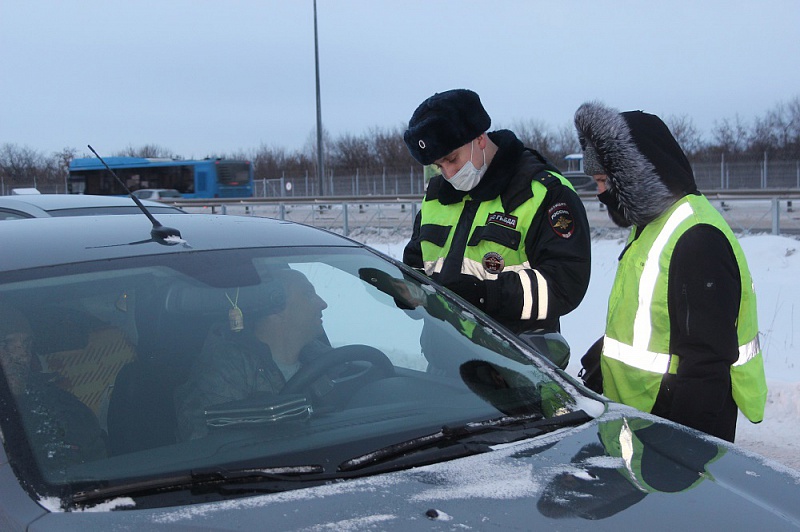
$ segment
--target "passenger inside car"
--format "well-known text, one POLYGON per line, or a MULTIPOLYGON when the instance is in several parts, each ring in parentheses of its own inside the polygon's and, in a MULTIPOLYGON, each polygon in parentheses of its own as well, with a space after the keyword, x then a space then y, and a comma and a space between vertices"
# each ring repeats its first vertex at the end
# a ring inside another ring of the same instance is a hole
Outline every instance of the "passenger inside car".
POLYGON ((117 326, 106 323, 85 311, 65 306, 55 305, 38 309, 33 315, 32 325, 36 333, 35 351, 43 372, 54 375, 58 386, 76 397, 93 411, 103 429, 107 429, 106 418, 109 398, 115 380, 121 368, 135 359, 135 349, 125 332, 117 326))
POLYGON ((54 375, 41 372, 33 350, 33 335, 28 319, 17 309, 7 306, 0 306, 0 359, 7 386, 15 402, 33 454, 42 471, 49 475, 57 475, 69 466, 104 458, 107 454, 105 433, 101 430, 98 420, 88 407, 73 395, 56 386, 53 379, 54 375))
POLYGON ((175 400, 178 423, 178 439, 183 440, 199 438, 208 432, 204 413, 209 406, 245 399, 257 393, 277 394, 305 362, 331 350, 330 346, 323 341, 322 312, 328 305, 316 293, 314 287, 301 272, 289 268, 273 271, 273 279, 267 281, 261 307, 246 314, 237 315, 237 290, 230 294, 231 318, 225 326, 215 328, 209 336, 198 359, 192 367, 188 381, 175 390, 175 400))

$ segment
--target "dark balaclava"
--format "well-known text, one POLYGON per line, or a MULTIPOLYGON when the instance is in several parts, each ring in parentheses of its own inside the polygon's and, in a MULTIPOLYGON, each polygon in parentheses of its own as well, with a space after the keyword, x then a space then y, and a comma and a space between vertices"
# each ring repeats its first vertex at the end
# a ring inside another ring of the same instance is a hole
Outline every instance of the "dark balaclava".
POLYGON ((581 145, 584 150, 584 170, 589 175, 606 174, 608 192, 601 200, 609 206, 609 214, 616 223, 623 226, 630 225, 644 226, 667 210, 676 201, 687 194, 697 192, 692 170, 687 158, 663 121, 657 116, 639 111, 620 112, 596 102, 582 104, 575 114, 575 124, 581 145))
POLYGON ((404 140, 412 156, 421 164, 428 165, 475 139, 488 130, 491 124, 491 120, 481 103, 479 97, 475 92, 465 89, 454 89, 433 95, 420 104, 411 117, 408 127, 404 134, 404 140))

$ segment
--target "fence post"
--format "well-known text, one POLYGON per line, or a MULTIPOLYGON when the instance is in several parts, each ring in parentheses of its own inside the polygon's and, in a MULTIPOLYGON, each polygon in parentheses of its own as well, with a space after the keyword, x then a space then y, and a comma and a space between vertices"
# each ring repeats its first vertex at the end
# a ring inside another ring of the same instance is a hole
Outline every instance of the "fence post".
POLYGON ((772 215, 773 213, 772 222, 772 235, 779 235, 780 233, 779 221, 780 215, 780 204, 779 199, 776 197, 772 199, 772 215))
POLYGON ((723 189, 725 188, 725 158, 724 153, 725 152, 721 153, 720 172, 720 188, 723 189))
POLYGON ((284 219, 285 221, 285 204, 283 203, 282 202, 279 206, 279 219, 283 221, 284 219))
POLYGON ((343 217, 343 232, 344 236, 348 236, 349 234, 348 212, 347 203, 343 201, 342 205, 343 217))

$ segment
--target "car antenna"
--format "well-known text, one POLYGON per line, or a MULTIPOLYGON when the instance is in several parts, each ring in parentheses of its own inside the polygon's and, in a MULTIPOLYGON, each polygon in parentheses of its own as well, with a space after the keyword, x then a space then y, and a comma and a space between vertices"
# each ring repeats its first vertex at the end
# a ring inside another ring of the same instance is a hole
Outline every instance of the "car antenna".
POLYGON ((165 240, 169 237, 176 237, 181 238, 180 230, 164 226, 159 222, 155 218, 142 203, 139 198, 134 195, 100 155, 95 151, 91 145, 87 145, 90 150, 113 176, 148 218, 151 222, 153 226, 151 230, 151 237, 154 239, 165 240))

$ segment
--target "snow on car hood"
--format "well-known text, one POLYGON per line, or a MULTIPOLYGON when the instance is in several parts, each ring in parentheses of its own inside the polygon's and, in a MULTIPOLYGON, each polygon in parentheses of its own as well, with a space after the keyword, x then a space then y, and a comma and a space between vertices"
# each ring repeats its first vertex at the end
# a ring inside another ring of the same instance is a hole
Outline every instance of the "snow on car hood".
MULTIPOLYGON (((385 530, 448 527, 531 529, 539 526, 596 527, 601 519, 604 526, 632 528, 663 527, 697 527, 704 524, 716 528, 781 530, 800 526, 800 512, 795 501, 800 500, 800 473, 777 469, 772 462, 741 452, 738 447, 615 404, 601 417, 580 427, 564 429, 533 439, 494 448, 492 452, 408 470, 334 483, 329 485, 220 502, 184 506, 179 508, 84 513, 69 522, 76 527, 126 524, 148 528, 179 527, 303 530, 354 530, 374 527, 385 530)), ((55 514, 51 514, 38 522, 44 526, 55 514)))

